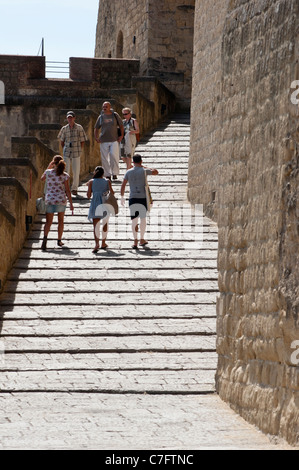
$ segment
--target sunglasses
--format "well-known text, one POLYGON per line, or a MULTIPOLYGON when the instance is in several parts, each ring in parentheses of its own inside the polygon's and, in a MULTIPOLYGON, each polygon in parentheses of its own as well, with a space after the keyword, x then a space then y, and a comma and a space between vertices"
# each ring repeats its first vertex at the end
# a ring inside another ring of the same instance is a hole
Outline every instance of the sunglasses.
POLYGON ((123 113, 124 116, 131 114, 129 113, 123 113))

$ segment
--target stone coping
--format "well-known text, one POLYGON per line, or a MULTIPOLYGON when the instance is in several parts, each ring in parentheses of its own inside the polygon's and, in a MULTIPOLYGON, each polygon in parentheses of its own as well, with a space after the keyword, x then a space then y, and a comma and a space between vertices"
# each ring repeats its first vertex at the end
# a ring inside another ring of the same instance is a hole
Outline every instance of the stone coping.
POLYGON ((28 194, 27 192, 22 185, 16 178, 12 177, 0 177, 0 186, 13 186, 21 193, 24 198, 28 201, 28 194))
POLYGON ((15 217, 8 212, 1 202, 0 203, 0 213, 4 215, 10 224, 15 227, 16 223, 16 221, 15 217))
POLYGON ((34 173, 36 177, 38 176, 38 172, 34 165, 32 163, 30 159, 22 157, 18 158, 0 158, 0 166, 28 166, 34 173))
POLYGON ((32 136, 24 136, 20 137, 14 136, 12 137, 11 138, 11 143, 14 144, 32 144, 37 145, 47 151, 49 154, 54 156, 55 154, 55 152, 50 148, 43 143, 37 138, 32 136))
POLYGON ((61 126, 61 125, 57 123, 45 124, 33 123, 35 124, 29 124, 29 130, 60 130, 61 126))

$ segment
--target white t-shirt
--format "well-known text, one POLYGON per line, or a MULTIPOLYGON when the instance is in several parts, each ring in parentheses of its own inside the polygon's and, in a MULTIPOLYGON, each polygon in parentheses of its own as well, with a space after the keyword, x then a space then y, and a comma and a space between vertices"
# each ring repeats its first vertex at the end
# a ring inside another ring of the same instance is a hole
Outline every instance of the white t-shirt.
POLYGON ((145 185, 145 171, 147 175, 151 175, 153 170, 149 169, 145 169, 144 167, 138 167, 136 166, 129 170, 128 170, 124 176, 124 179, 128 181, 130 185, 130 198, 137 198, 142 199, 146 198, 145 185))

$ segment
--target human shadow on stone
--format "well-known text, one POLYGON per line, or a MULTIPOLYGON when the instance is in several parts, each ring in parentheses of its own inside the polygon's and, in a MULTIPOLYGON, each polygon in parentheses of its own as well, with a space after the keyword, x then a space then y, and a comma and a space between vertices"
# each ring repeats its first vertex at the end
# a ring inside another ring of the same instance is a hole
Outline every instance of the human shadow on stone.
POLYGON ((52 253, 56 255, 61 255, 74 256, 78 256, 79 254, 79 252, 78 251, 74 251, 66 246, 62 247, 52 248, 47 248, 46 253, 52 253))
POLYGON ((77 196, 76 199, 73 200, 73 203, 78 203, 79 206, 85 206, 90 204, 91 202, 88 198, 77 196))
POLYGON ((118 258, 124 256, 124 253, 115 252, 115 251, 108 249, 98 249, 100 250, 96 253, 94 255, 99 258, 118 258))
POLYGON ((161 252, 158 250, 154 250, 149 247, 138 247, 138 249, 133 249, 129 250, 139 255, 152 257, 159 256, 161 252))

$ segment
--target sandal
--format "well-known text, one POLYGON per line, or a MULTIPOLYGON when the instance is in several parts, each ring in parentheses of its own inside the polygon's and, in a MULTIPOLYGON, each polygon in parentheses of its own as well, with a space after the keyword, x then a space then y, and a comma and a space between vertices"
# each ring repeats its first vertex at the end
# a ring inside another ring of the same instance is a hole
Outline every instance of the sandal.
POLYGON ((58 239, 57 241, 57 245, 60 247, 63 247, 64 245, 64 243, 60 240, 62 239, 58 239))
POLYGON ((42 252, 43 251, 46 251, 47 249, 47 237, 44 237, 43 240, 41 247, 42 252))

